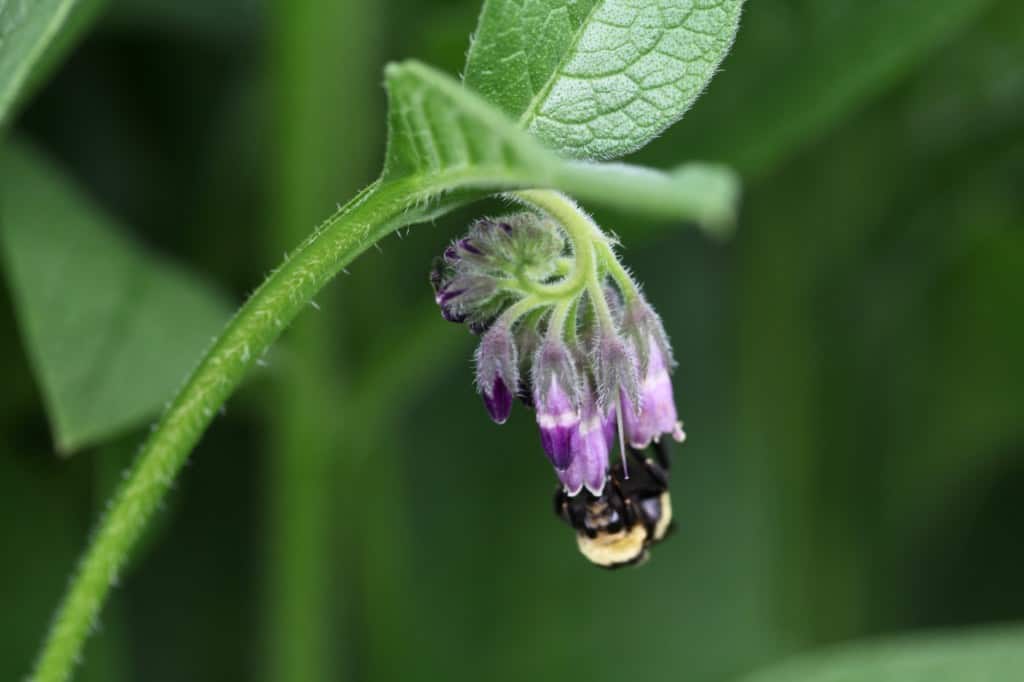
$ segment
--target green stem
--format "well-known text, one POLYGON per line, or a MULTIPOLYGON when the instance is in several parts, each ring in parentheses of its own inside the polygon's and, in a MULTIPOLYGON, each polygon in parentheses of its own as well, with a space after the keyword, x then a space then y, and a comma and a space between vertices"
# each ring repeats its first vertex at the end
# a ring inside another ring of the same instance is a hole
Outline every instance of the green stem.
POLYGON ((575 261, 573 272, 560 283, 546 288, 553 291, 557 289, 566 291, 563 298, 585 287, 593 302, 593 307, 599 323, 605 331, 614 332, 615 326, 611 312, 605 299, 599 275, 599 252, 603 264, 610 269, 614 276, 616 272, 633 282, 614 255, 607 237, 590 217, 573 201, 563 194, 550 190, 526 190, 513 193, 514 198, 544 211, 561 224, 569 236, 573 246, 575 261))
POLYGON ((615 254, 610 244, 605 239, 596 244, 599 260, 618 285, 627 304, 640 296, 639 287, 615 254))
POLYGON ((596 281, 597 264, 594 249, 594 242, 606 238, 594 222, 581 210, 577 204, 564 194, 550 190, 524 190, 513 193, 512 197, 526 204, 545 211, 560 224, 569 236, 575 257, 571 273, 558 283, 542 286, 543 294, 555 300, 576 296, 591 280, 596 281))
POLYGON ((570 309, 575 299, 564 300, 555 306, 552 313, 548 329, 548 338, 555 341, 561 341, 565 339, 566 326, 566 322, 570 312, 570 309))
POLYGON ((206 428, 251 367, 314 296, 339 270, 388 232, 424 218, 424 214, 412 210, 425 192, 413 191, 408 182, 400 180, 389 183, 374 183, 337 212, 259 287, 231 321, 184 385, 150 436, 101 521, 57 611, 30 680, 37 682, 60 682, 68 680, 107 595, 147 523, 206 428))
POLYGON ((545 305, 546 301, 540 297, 529 296, 518 301, 505 310, 501 315, 498 321, 501 324, 511 327, 523 316, 545 305))

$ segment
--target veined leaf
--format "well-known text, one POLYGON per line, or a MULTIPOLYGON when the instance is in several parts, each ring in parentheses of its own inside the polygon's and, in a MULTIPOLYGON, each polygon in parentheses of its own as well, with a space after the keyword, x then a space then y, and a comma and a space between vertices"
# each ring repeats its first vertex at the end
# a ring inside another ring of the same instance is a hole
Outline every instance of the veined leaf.
POLYGON ((57 36, 78 0, 12 0, 0 4, 0 126, 4 123, 35 68, 43 57, 49 45, 57 36))
POLYGON ((744 679, 743 682, 1007 682, 1019 679, 1024 662, 1024 627, 1002 629, 977 629, 945 634, 907 636, 879 642, 849 645, 804 655, 744 679))
POLYGON ((732 172, 724 167, 693 163, 672 174, 624 164, 606 164, 564 160, 517 126, 500 111, 441 72, 413 61, 387 67, 387 83, 390 103, 389 138, 384 180, 419 178, 433 187, 490 190, 542 187, 559 189, 579 198, 634 210, 658 217, 696 220, 709 229, 723 229, 731 224, 738 195, 738 183, 732 172))
POLYGON ((69 452, 141 423, 157 414, 231 313, 226 301, 187 273, 152 254, 127 238, 45 158, 23 143, 8 142, 0 160, 0 250, 26 348, 39 381, 59 451, 69 452))
POLYGON ((487 0, 466 64, 465 82, 553 149, 581 158, 613 158, 642 147, 684 114, 708 83, 731 46, 738 26, 742 0, 487 0))

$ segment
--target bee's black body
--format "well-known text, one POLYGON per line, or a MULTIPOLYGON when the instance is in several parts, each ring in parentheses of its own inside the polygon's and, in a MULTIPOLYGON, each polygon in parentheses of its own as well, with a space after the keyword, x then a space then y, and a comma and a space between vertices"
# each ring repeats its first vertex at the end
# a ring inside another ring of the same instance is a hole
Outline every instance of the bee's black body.
POLYGON ((585 491, 571 498, 561 488, 555 493, 555 513, 576 530, 579 549, 593 563, 606 568, 613 568, 641 563, 648 557, 649 547, 665 538, 672 525, 671 506, 668 490, 668 458, 664 443, 654 443, 655 458, 651 459, 629 447, 628 479, 621 462, 615 463, 610 469, 603 493, 599 497, 585 491))

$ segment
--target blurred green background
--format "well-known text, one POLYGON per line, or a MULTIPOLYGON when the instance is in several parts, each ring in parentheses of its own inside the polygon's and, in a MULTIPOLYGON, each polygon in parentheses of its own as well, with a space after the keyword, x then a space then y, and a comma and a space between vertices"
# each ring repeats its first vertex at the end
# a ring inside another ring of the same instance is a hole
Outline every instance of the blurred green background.
MULTIPOLYGON (((81 680, 477 680, 564 679, 725 680, 796 651, 855 637, 954 625, 1024 620, 1024 55, 1024 6, 1016 0, 758 0, 748 3, 736 46, 706 94, 681 122, 636 157, 663 168, 694 158, 732 163, 744 177, 745 195, 736 238, 716 244, 684 225, 648 224, 624 215, 598 211, 599 222, 622 236, 627 260, 665 320, 680 359, 675 388, 690 440, 678 453, 672 486, 678 532, 640 569, 607 573, 588 566, 549 507, 553 483, 529 413, 519 408, 504 428, 490 423, 470 384, 471 337, 436 314, 426 277, 430 259, 474 217, 501 205, 479 206, 383 242, 329 286, 227 407, 202 441, 87 645, 81 680)), ((320 219, 375 176, 383 156, 383 63, 411 56, 458 73, 479 8, 479 0, 112 0, 22 111, 13 128, 51 156, 139 242, 202 275, 237 304, 320 219)), ((0 330, 0 539, 0 680, 24 675, 98 512, 144 434, 142 429, 65 458, 58 457, 6 288, 0 330)))

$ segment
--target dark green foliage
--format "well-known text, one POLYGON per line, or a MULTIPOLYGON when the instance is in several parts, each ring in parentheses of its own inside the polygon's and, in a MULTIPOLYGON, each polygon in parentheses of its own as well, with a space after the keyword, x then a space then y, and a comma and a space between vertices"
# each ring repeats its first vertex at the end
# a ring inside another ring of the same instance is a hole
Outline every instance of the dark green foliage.
MULTIPOLYGON (((664 169, 693 158, 734 163, 747 181, 736 237, 728 243, 605 211, 599 222, 620 234, 677 347, 679 408, 690 435, 672 478, 679 530, 645 568, 610 575, 588 567, 548 508, 552 479, 525 410, 501 428, 490 424, 467 378, 468 338, 436 317, 426 279, 429 258, 484 208, 452 215, 371 250, 317 300, 328 320, 286 336, 265 370, 233 400, 185 469, 167 526, 126 574, 87 649, 79 679, 163 681, 266 678, 270 625, 257 615, 271 601, 268 556, 286 546, 314 561, 309 580, 288 595, 315 605, 327 667, 275 665, 274 670, 319 670, 328 679, 391 680, 728 680, 771 662, 759 681, 882 680, 880 671, 928 657, 968 665, 958 681, 1002 663, 1001 646, 1016 652, 1019 630, 997 631, 989 642, 967 633, 836 654, 774 668, 776 659, 829 642, 943 626, 1024 619, 1021 497, 1024 491, 1024 134, 1024 11, 1016 0, 873 1, 757 0, 746 5, 737 44, 708 91, 680 123, 637 156, 664 169), (312 437, 311 422, 328 441, 326 461, 298 460, 291 500, 325 481, 328 495, 312 537, 289 537, 287 506, 267 506, 291 446, 312 437), (312 346, 320 359, 282 395, 283 376, 292 377, 312 346)), ((165 4, 118 2, 12 126, 46 146, 107 215, 124 216, 134 244, 206 273, 239 298, 277 264, 284 250, 379 166, 383 125, 382 61, 409 57, 458 70, 476 20, 477 0, 377 2, 373 46, 318 37, 336 63, 293 91, 264 89, 262 38, 289 12, 316 11, 315 4, 281 2, 270 16, 254 4, 237 23, 205 10, 148 11, 165 4), (269 123, 283 105, 331 87, 347 63, 374 74, 358 95, 324 94, 326 112, 269 123), (344 187, 297 199, 317 166, 346 169, 344 187), (307 163, 280 163, 279 143, 301 130, 307 163)), ((44 410, 45 382, 37 388, 13 313, 23 294, 8 285, 0 337, 4 380, 0 398, 0 532, 5 548, 0 577, 0 680, 26 674, 47 620, 109 488, 110 453, 92 448, 67 462, 54 458, 44 410)), ((289 55, 309 44, 296 38, 278 47, 289 55)), ((300 608, 287 622, 307 623, 300 608)))

